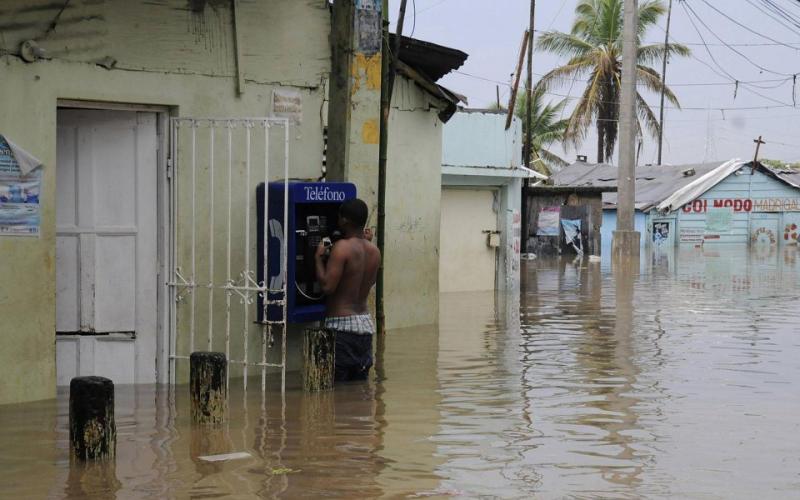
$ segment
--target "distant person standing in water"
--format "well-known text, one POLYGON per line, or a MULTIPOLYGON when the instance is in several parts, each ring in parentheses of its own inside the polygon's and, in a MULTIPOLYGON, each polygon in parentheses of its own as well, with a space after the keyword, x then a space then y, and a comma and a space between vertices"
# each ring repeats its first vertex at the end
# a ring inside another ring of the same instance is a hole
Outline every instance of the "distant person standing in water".
POLYGON ((364 229, 368 218, 368 209, 366 203, 358 198, 344 202, 339 208, 338 224, 343 237, 334 244, 326 260, 326 246, 322 242, 317 249, 315 259, 317 276, 327 300, 325 328, 335 332, 335 381, 365 380, 373 363, 372 344, 375 328, 367 306, 367 298, 376 281, 381 258, 380 251, 371 241, 371 231, 364 229))

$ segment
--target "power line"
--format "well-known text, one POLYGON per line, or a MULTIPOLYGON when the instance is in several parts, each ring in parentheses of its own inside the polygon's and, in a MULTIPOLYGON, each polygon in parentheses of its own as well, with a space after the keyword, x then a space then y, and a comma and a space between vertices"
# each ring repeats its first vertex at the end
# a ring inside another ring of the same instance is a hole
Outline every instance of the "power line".
MULTIPOLYGON (((725 47, 729 46, 736 47, 745 47, 784 46, 796 50, 800 50, 800 42, 787 42, 777 41, 775 42, 748 42, 714 43, 688 42, 683 42, 682 45, 693 46, 700 46, 707 45, 711 47, 717 46, 718 47, 725 47)), ((549 30, 533 30, 537 33, 545 33, 549 30)), ((663 28, 657 25, 658 26, 663 32, 663 28)))
POLYGON ((449 0, 441 0, 437 2, 424 8, 417 11, 417 15, 427 11, 432 9, 442 4, 449 0))
POLYGON ((413 14, 413 21, 411 33, 410 32, 409 38, 413 38, 414 32, 415 32, 417 13, 416 4, 416 0, 412 0, 413 14))
POLYGON ((783 43, 755 30, 731 17, 730 16, 713 5, 706 0, 702 0, 706 5, 733 23, 750 32, 760 37, 775 43, 791 48, 796 48, 787 44, 783 44, 783 43))
MULTIPOLYGON (((681 4, 690 19, 692 15, 704 26, 709 33, 710 33, 728 48, 754 66, 762 71, 778 75, 787 76, 793 76, 793 74, 774 71, 760 65, 738 50, 732 47, 728 44, 711 29, 696 12, 688 2, 682 0, 681 4)), ((700 35, 699 31, 693 21, 691 22, 700 35)), ((735 80, 735 79, 723 69, 726 74, 735 80)), ((710 49, 706 47, 710 56, 711 54, 710 49)))
MULTIPOLYGON (((790 19, 776 11, 777 6, 775 6, 770 2, 765 2, 762 0, 766 7, 768 12, 764 12, 766 15, 791 31, 795 32, 796 28, 800 26, 797 22, 790 19), (796 27, 788 26, 784 21, 784 19, 788 21, 796 27)), ((753 0, 746 0, 747 2, 759 11, 763 11, 760 7, 753 2, 753 0)))
MULTIPOLYGON (((739 86, 747 87, 751 87, 768 90, 778 88, 782 86, 789 81, 796 82, 796 75, 790 75, 784 78, 749 81, 742 81, 735 78, 722 67, 713 55, 709 48, 710 44, 705 43, 705 39, 687 11, 687 17, 703 43, 699 44, 705 48, 711 59, 721 72, 716 69, 710 64, 692 53, 691 57, 708 68, 714 73, 721 77, 731 79, 726 85, 735 85, 734 99, 739 86), (765 83, 772 83, 777 82, 777 84, 768 86, 758 84, 765 83)), ((774 100, 766 97, 750 88, 749 91, 774 102, 774 100)), ((674 38, 672 35, 668 35, 673 42, 687 45, 674 38)), ((659 29, 666 31, 660 25, 656 24, 659 29)), ((681 86, 681 84, 670 84, 670 86, 681 86)), ((793 89, 793 102, 794 100, 794 87, 793 89)))
MULTIPOLYGON (((672 83, 669 84, 670 87, 686 86, 728 86, 735 85, 737 82, 733 80, 729 81, 723 82, 694 82, 672 83)), ((488 82, 505 86, 509 86, 509 83, 473 74, 458 70, 453 70, 452 72, 488 82)), ((779 82, 781 85, 793 80, 791 76, 783 78, 770 79, 746 81, 738 81, 739 84, 749 84, 770 83, 779 82)), ((545 75, 542 73, 534 73, 535 76, 540 77, 545 75)), ((776 88, 780 86, 779 84, 778 86, 769 88, 776 88)))
MULTIPOLYGON (((776 105, 748 106, 746 107, 715 107, 711 108, 705 107, 693 107, 665 106, 665 109, 670 109, 686 111, 705 111, 709 109, 721 111, 751 110, 758 109, 794 108, 794 105, 775 100, 767 96, 765 96, 749 88, 744 88, 748 91, 768 100, 776 103, 776 105)), ((497 85, 510 86, 507 82, 503 82, 456 70, 455 73, 497 85)), ((581 99, 581 97, 573 97, 570 93, 566 94, 550 91, 545 91, 541 93, 571 100, 581 99)), ((614 102, 608 101, 596 101, 608 104, 614 104, 614 102)), ((653 106, 648 103, 648 106, 653 106)))
MULTIPOLYGON (((771 11, 783 19, 794 25, 796 27, 800 28, 800 20, 789 12, 775 3, 771 0, 762 0, 762 3, 771 11)), ((793 28, 788 28, 791 30, 793 28)))
MULTIPOLYGON (((741 82, 731 75, 716 59, 707 45, 705 47, 706 51, 711 59, 721 72, 716 70, 704 61, 696 57, 694 58, 708 67, 719 76, 723 76, 722 73, 734 81, 735 89, 738 89, 738 87, 741 82)), ((687 17, 700 38, 705 44, 705 39, 689 13, 687 9, 687 17)), ((784 105, 786 104, 763 95, 756 91, 743 85, 748 91, 768 100, 784 105)), ((790 78, 794 82, 796 78, 796 75, 788 75, 787 82, 790 78)), ((681 4, 684 8, 685 11, 687 7, 683 1, 681 4)), ((764 88, 756 85, 752 85, 753 87, 760 88, 764 88)), ((736 90, 734 92, 734 97, 735 99, 736 90)), ((703 20, 697 19, 702 23, 703 20)), ((706 27, 708 30, 708 26, 703 23, 706 27)), ((696 12, 694 16, 697 16, 696 12)), ((794 100, 794 93, 793 98, 794 100)))

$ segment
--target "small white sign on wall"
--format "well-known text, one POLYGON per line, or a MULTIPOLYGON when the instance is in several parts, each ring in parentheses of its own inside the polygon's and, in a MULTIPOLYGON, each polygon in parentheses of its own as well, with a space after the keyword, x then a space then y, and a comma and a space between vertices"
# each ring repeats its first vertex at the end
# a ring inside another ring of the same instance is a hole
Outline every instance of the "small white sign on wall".
POLYGON ((300 92, 295 90, 275 89, 272 96, 272 116, 280 118, 287 118, 295 125, 299 125, 302 120, 302 96, 300 92))

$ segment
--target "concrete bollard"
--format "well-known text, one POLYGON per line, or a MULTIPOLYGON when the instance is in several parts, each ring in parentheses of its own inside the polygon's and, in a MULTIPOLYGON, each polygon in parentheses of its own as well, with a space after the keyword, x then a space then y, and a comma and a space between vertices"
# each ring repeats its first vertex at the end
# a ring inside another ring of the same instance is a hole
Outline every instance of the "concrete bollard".
POLYGON ((114 386, 112 381, 106 378, 97 376, 75 377, 70 382, 69 420, 70 440, 72 451, 72 456, 82 461, 103 460, 114 460, 116 447, 116 430, 114 418, 114 386))
POLYGON ((311 392, 327 390, 331 389, 334 384, 335 362, 335 332, 324 329, 308 329, 304 331, 303 350, 304 365, 303 374, 303 385, 305 390, 311 392))
POLYGON ((192 422, 206 424, 217 424, 225 421, 227 410, 227 395, 226 384, 227 362, 225 354, 217 352, 195 352, 190 355, 190 389, 192 422))

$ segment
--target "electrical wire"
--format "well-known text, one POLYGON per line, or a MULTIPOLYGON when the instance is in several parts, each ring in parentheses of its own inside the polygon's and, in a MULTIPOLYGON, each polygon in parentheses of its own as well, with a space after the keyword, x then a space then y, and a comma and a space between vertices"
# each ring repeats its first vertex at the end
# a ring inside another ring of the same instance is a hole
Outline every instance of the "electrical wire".
MULTIPOLYGON (((696 30, 703 40, 705 42, 696 25, 692 19, 692 14, 706 29, 706 30, 729 49, 757 68, 764 72, 767 72, 772 74, 791 77, 795 74, 773 71, 757 63, 741 52, 728 44, 708 26, 687 1, 680 2, 680 3, 696 30)), ((711 53, 710 49, 706 46, 707 51, 720 69, 735 81, 736 79, 725 70, 716 61, 711 53)))
POLYGON ((762 0, 762 3, 771 11, 783 19, 797 27, 800 28, 800 19, 796 17, 782 7, 777 4, 771 0, 762 0))
POLYGON ((412 0, 413 14, 413 21, 411 33, 410 32, 409 38, 413 38, 414 33, 415 31, 417 14, 416 5, 416 0, 412 0))
MULTIPOLYGON (((726 86, 735 85, 737 81, 732 80, 724 82, 694 82, 670 83, 669 87, 692 86, 726 86)), ((771 87, 759 87, 767 89, 777 88, 792 80, 792 77, 786 77, 784 78, 769 79, 748 81, 739 81, 738 84, 744 84, 751 85, 763 83, 772 83, 777 82, 779 84, 771 87)), ((504 86, 510 86, 509 82, 504 82, 486 77, 476 75, 458 70, 454 70, 452 72, 465 76, 504 86)), ((534 73, 535 76, 540 77, 544 75, 541 73, 534 73)), ((640 83, 640 86, 645 85, 640 83)))
MULTIPOLYGON (((714 63, 722 73, 716 70, 710 65, 701 59, 695 56, 694 58, 708 67, 715 73, 720 76, 724 75, 733 80, 737 90, 741 82, 731 75, 716 59, 707 45, 705 45, 706 52, 714 63)), ((741 85, 752 93, 768 100, 789 107, 787 104, 768 97, 750 88, 745 84, 741 85)), ((688 11, 686 11, 688 19, 697 33, 701 40, 705 43, 705 39, 697 26, 688 11)), ((773 87, 767 87, 755 85, 750 85, 750 87, 761 88, 763 89, 776 88, 781 85, 777 85, 773 87)), ((787 75, 786 81, 790 80, 794 81, 797 77, 794 75, 787 75)), ((686 4, 681 1, 681 5, 686 9, 686 4)), ((701 23, 703 21, 698 18, 701 23)), ((708 28, 704 23, 704 27, 708 28)))
MULTIPOLYGON (((709 109, 723 111, 749 110, 756 109, 791 108, 795 107, 793 104, 785 103, 763 95, 749 88, 743 86, 744 89, 761 97, 777 104, 773 106, 732 107, 715 107, 709 109)), ((483 77, 460 71, 453 71, 456 73, 479 80, 498 85, 511 86, 506 82, 483 77)), ((707 111, 709 107, 691 107, 665 106, 665 109, 670 109, 686 111, 707 111)), ((553 96, 573 100, 580 99, 580 97, 572 97, 570 91, 566 94, 550 91, 545 91, 541 93, 553 96)), ((596 101, 608 104, 614 104, 608 101, 596 101)), ((785 82, 792 78, 780 80, 785 82)), ((734 83, 727 83, 724 85, 731 85, 734 83)), ((649 106, 654 107, 654 105, 648 104, 649 106)), ((577 79, 572 79, 573 82, 577 79)))
POLYGON ((768 12, 764 12, 760 7, 753 2, 753 0, 746 0, 748 3, 758 10, 763 12, 769 17, 777 22, 791 31, 796 32, 796 30, 800 25, 795 21, 791 21, 787 17, 782 15, 774 8, 772 3, 768 1, 762 1, 765 5, 768 12), (789 23, 794 24, 794 27, 787 25, 783 20, 789 21, 789 23))
POLYGON ((796 48, 783 43, 777 40, 755 30, 731 17, 730 16, 713 5, 706 0, 700 0, 704 3, 710 8, 718 13, 733 23, 739 26, 747 31, 752 33, 760 37, 770 41, 790 48, 795 49, 796 48))
POLYGON ((441 0, 425 8, 421 9, 416 14, 420 14, 440 5, 449 0, 441 0))

